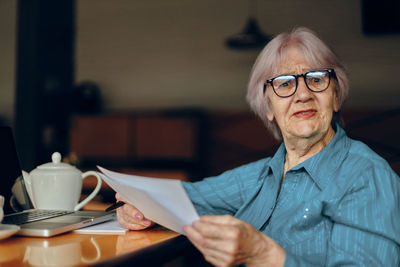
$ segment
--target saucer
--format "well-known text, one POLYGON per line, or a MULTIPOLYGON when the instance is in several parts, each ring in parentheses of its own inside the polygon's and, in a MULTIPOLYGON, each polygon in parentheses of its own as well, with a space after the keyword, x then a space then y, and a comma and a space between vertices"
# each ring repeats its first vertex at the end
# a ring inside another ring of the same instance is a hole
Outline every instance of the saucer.
POLYGON ((11 236, 17 232, 20 228, 19 226, 15 225, 4 224, 0 224, 0 240, 6 239, 7 238, 11 236))

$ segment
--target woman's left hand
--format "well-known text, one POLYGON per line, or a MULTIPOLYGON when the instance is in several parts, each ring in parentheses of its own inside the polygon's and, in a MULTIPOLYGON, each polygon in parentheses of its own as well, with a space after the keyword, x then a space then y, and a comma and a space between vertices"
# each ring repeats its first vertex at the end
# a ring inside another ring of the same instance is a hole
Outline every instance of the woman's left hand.
POLYGON ((198 248, 208 262, 216 266, 232 266, 243 263, 247 266, 283 266, 285 258, 285 251, 275 242, 270 238, 254 228, 252 225, 237 219, 229 215, 216 216, 210 215, 200 216, 200 220, 194 222, 192 226, 185 226, 183 230, 194 246, 198 248))

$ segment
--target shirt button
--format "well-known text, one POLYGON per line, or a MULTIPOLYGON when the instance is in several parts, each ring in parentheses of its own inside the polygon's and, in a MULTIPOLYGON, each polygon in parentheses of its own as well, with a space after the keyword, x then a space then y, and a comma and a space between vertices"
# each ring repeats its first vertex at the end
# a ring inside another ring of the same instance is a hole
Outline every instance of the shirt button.
POLYGON ((305 211, 308 212, 309 210, 310 209, 306 208, 305 211))
POLYGON ((302 216, 306 219, 307 217, 307 215, 302 216))

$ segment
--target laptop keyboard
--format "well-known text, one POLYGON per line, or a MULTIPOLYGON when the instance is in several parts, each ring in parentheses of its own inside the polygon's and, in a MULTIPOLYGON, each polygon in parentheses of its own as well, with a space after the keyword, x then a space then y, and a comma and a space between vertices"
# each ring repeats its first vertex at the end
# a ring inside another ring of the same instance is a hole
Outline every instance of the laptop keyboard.
POLYGON ((4 224, 12 224, 21 225, 23 224, 41 220, 60 216, 72 213, 75 211, 48 210, 29 210, 22 212, 8 215, 4 216, 4 218, 2 222, 4 224))

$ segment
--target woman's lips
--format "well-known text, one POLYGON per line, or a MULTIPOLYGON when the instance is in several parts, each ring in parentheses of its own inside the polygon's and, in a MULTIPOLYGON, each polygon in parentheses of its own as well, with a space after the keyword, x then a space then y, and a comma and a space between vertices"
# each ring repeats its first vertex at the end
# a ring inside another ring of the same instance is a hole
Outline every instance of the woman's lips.
POLYGON ((317 110, 313 109, 309 109, 305 110, 302 110, 298 111, 293 114, 296 118, 310 118, 314 116, 317 112, 317 110))

